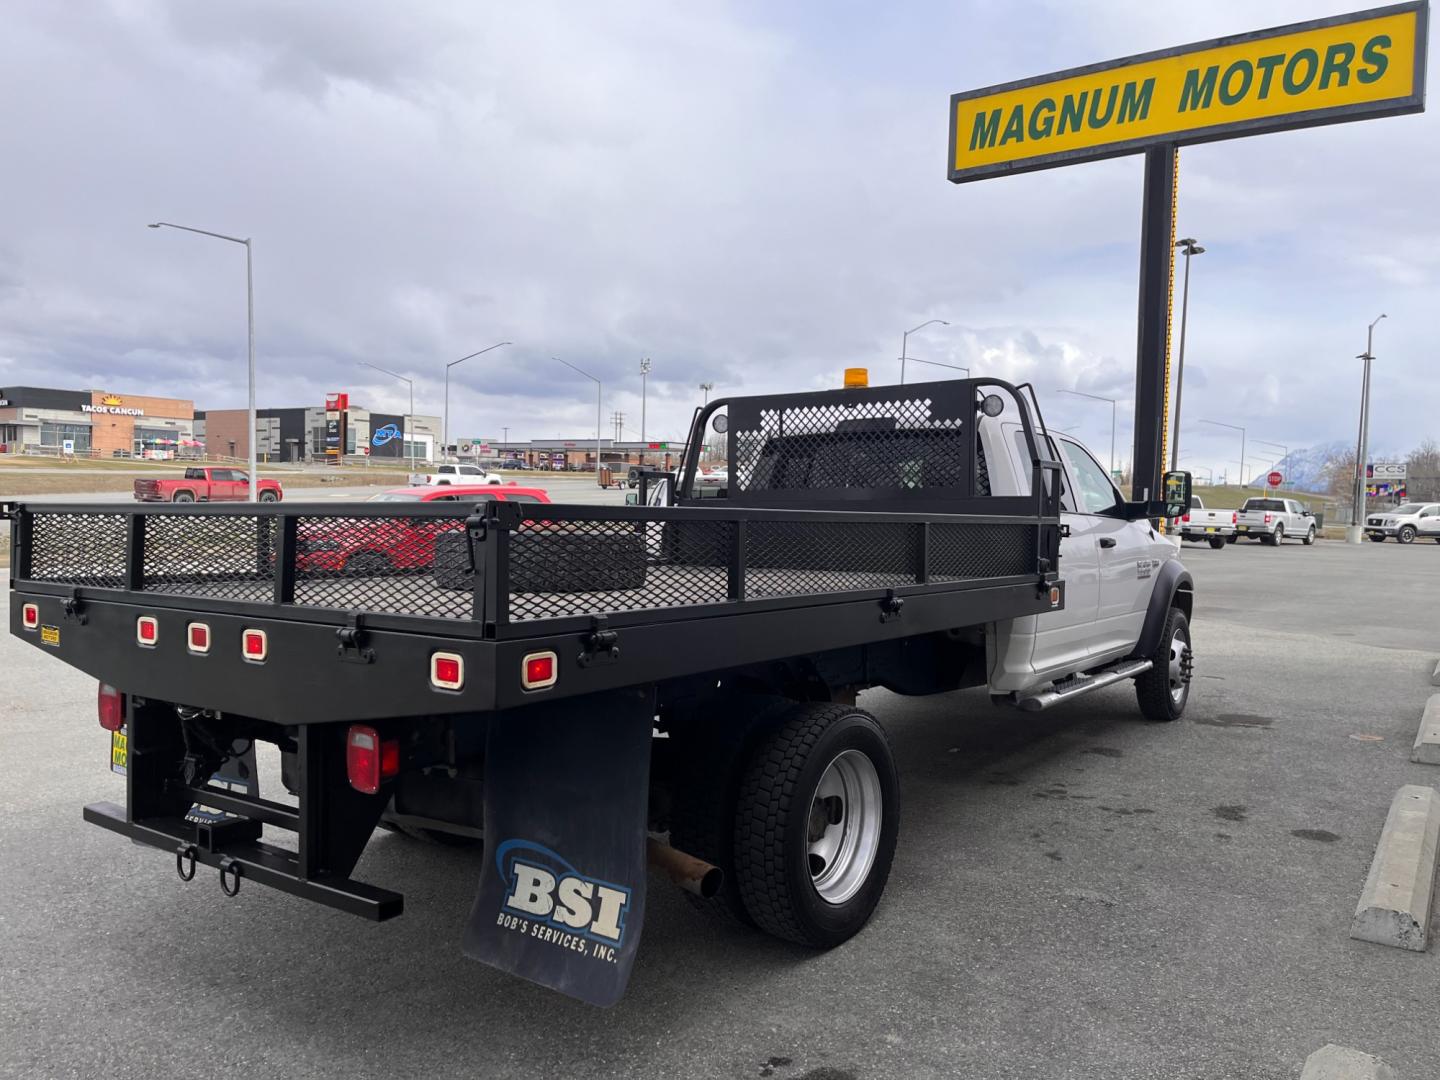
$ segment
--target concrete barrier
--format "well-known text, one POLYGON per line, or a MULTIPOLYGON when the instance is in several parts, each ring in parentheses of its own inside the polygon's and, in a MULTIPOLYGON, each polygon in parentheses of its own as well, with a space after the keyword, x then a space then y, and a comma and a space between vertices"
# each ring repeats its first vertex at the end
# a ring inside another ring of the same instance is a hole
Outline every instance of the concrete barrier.
POLYGON ((1353 919, 1350 936, 1355 939, 1417 951, 1425 950, 1435 882, 1437 851, 1440 846, 1440 793, 1428 786, 1407 785, 1399 789, 1393 801, 1353 919))
POLYGON ((1440 765, 1440 693, 1430 697, 1424 710, 1412 753, 1412 762, 1440 765))
POLYGON ((1380 1058, 1350 1048, 1332 1044, 1328 1044, 1308 1056, 1300 1080, 1397 1080, 1393 1069, 1380 1058))
POLYGON ((1437 660, 1436 666, 1434 671, 1432 674, 1432 685, 1440 686, 1440 660, 1437 660))

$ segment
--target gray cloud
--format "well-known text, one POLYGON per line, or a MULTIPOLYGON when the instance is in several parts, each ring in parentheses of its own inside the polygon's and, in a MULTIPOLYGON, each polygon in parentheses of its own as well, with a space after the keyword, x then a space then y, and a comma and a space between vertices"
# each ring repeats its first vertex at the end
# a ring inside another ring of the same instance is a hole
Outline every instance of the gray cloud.
MULTIPOLYGON (((1122 444, 1133 377, 1139 163, 1132 158, 952 188, 941 172, 948 92, 1179 42, 1327 13, 1299 1, 1269 4, 1263 17, 1237 0, 1193 11, 1135 4, 917 7, 879 17, 870 9, 640 3, 485 5, 100 3, 20 6, 0 43, 0 89, 13 107, 0 141, 9 168, 0 254, 0 380, 193 395, 203 408, 243 402, 243 252, 210 240, 142 229, 156 217, 254 237, 262 404, 317 402, 326 390, 348 389, 379 407, 403 408, 404 388, 357 366, 366 359, 416 376, 419 408, 440 411, 442 363, 504 338, 517 343, 455 369, 451 430, 516 436, 582 433, 594 423, 591 386, 548 358, 558 354, 606 380, 606 410, 624 409, 638 431, 639 357, 652 356, 648 433, 680 434, 704 379, 726 393, 836 384, 841 367, 863 363, 894 379, 902 329, 935 316, 952 322, 912 338, 913 355, 1038 383, 1050 421, 1108 445, 1106 407, 1053 393, 1063 385, 1121 399, 1122 444)), ((1194 265, 1185 416, 1226 418, 1295 445, 1331 441, 1353 430, 1364 325, 1381 310, 1375 429, 1400 446, 1436 429, 1437 390, 1426 374, 1438 244, 1436 122, 1420 116, 1195 147, 1182 154, 1181 227, 1210 249, 1194 265)), ((1186 441, 1209 452, 1213 437, 1186 422, 1186 441)))

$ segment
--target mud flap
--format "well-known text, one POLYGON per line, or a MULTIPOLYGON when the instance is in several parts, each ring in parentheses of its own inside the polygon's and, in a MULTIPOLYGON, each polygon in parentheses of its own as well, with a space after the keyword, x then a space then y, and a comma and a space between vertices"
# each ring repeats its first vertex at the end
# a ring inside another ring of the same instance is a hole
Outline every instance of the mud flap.
POLYGON ((492 720, 487 741, 484 794, 486 852, 477 895, 462 942, 465 955, 595 1005, 612 1006, 624 993, 641 935, 645 906, 646 836, 653 702, 648 692, 627 690, 503 712, 492 720))

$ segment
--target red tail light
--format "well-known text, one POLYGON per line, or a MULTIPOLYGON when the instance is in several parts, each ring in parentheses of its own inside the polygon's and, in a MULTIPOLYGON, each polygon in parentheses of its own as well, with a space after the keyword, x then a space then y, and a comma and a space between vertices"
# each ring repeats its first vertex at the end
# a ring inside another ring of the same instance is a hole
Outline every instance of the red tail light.
POLYGON ((1189 523, 1191 519, 1188 512, 1181 517, 1181 521, 1184 523, 1189 523))
POLYGON ((125 697, 114 687, 100 682, 98 687, 97 708, 99 723, 103 729, 113 732, 120 730, 125 721, 125 697))
POLYGON ((554 686, 558 680, 558 662, 556 653, 552 651, 527 654, 522 661, 522 688, 528 691, 544 689, 554 686))
POLYGON ((22 625, 25 630, 34 630, 38 628, 40 619, 38 605, 33 603, 27 603, 22 606, 22 625))
POLYGON ((382 781, 393 777, 399 773, 400 756, 398 739, 382 740, 375 728, 367 725, 352 725, 348 731, 346 743, 346 760, 348 781, 357 792, 372 795, 378 793, 382 781))
POLYGON ((1272 514, 1267 512, 1264 516, 1264 523, 1267 524, 1271 523, 1272 519, 1272 514))
POLYGON ((1232 512, 1232 524, 1238 524, 1238 512, 1232 512))
POLYGON ((437 652, 431 655, 431 666, 430 677, 432 685, 440 689, 459 690, 464 686, 464 667, 463 658, 458 654, 450 652, 437 652))
POLYGON ((155 617, 149 616, 139 616, 136 621, 136 638, 138 643, 145 646, 154 646, 158 640, 158 623, 155 617))
POLYGON ((264 630, 254 629, 245 629, 242 633, 242 655, 245 660, 255 662, 264 662, 268 655, 268 635, 264 630))

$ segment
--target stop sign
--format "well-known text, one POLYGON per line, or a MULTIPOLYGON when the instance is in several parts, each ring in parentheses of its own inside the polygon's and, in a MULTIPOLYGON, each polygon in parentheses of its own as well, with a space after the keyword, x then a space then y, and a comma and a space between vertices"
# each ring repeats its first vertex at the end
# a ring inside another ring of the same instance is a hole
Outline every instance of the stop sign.
POLYGON ((1283 475, 1277 471, 1273 471, 1268 474, 1267 481, 1269 485, 1274 488, 1278 488, 1281 484, 1283 480, 1283 475))

